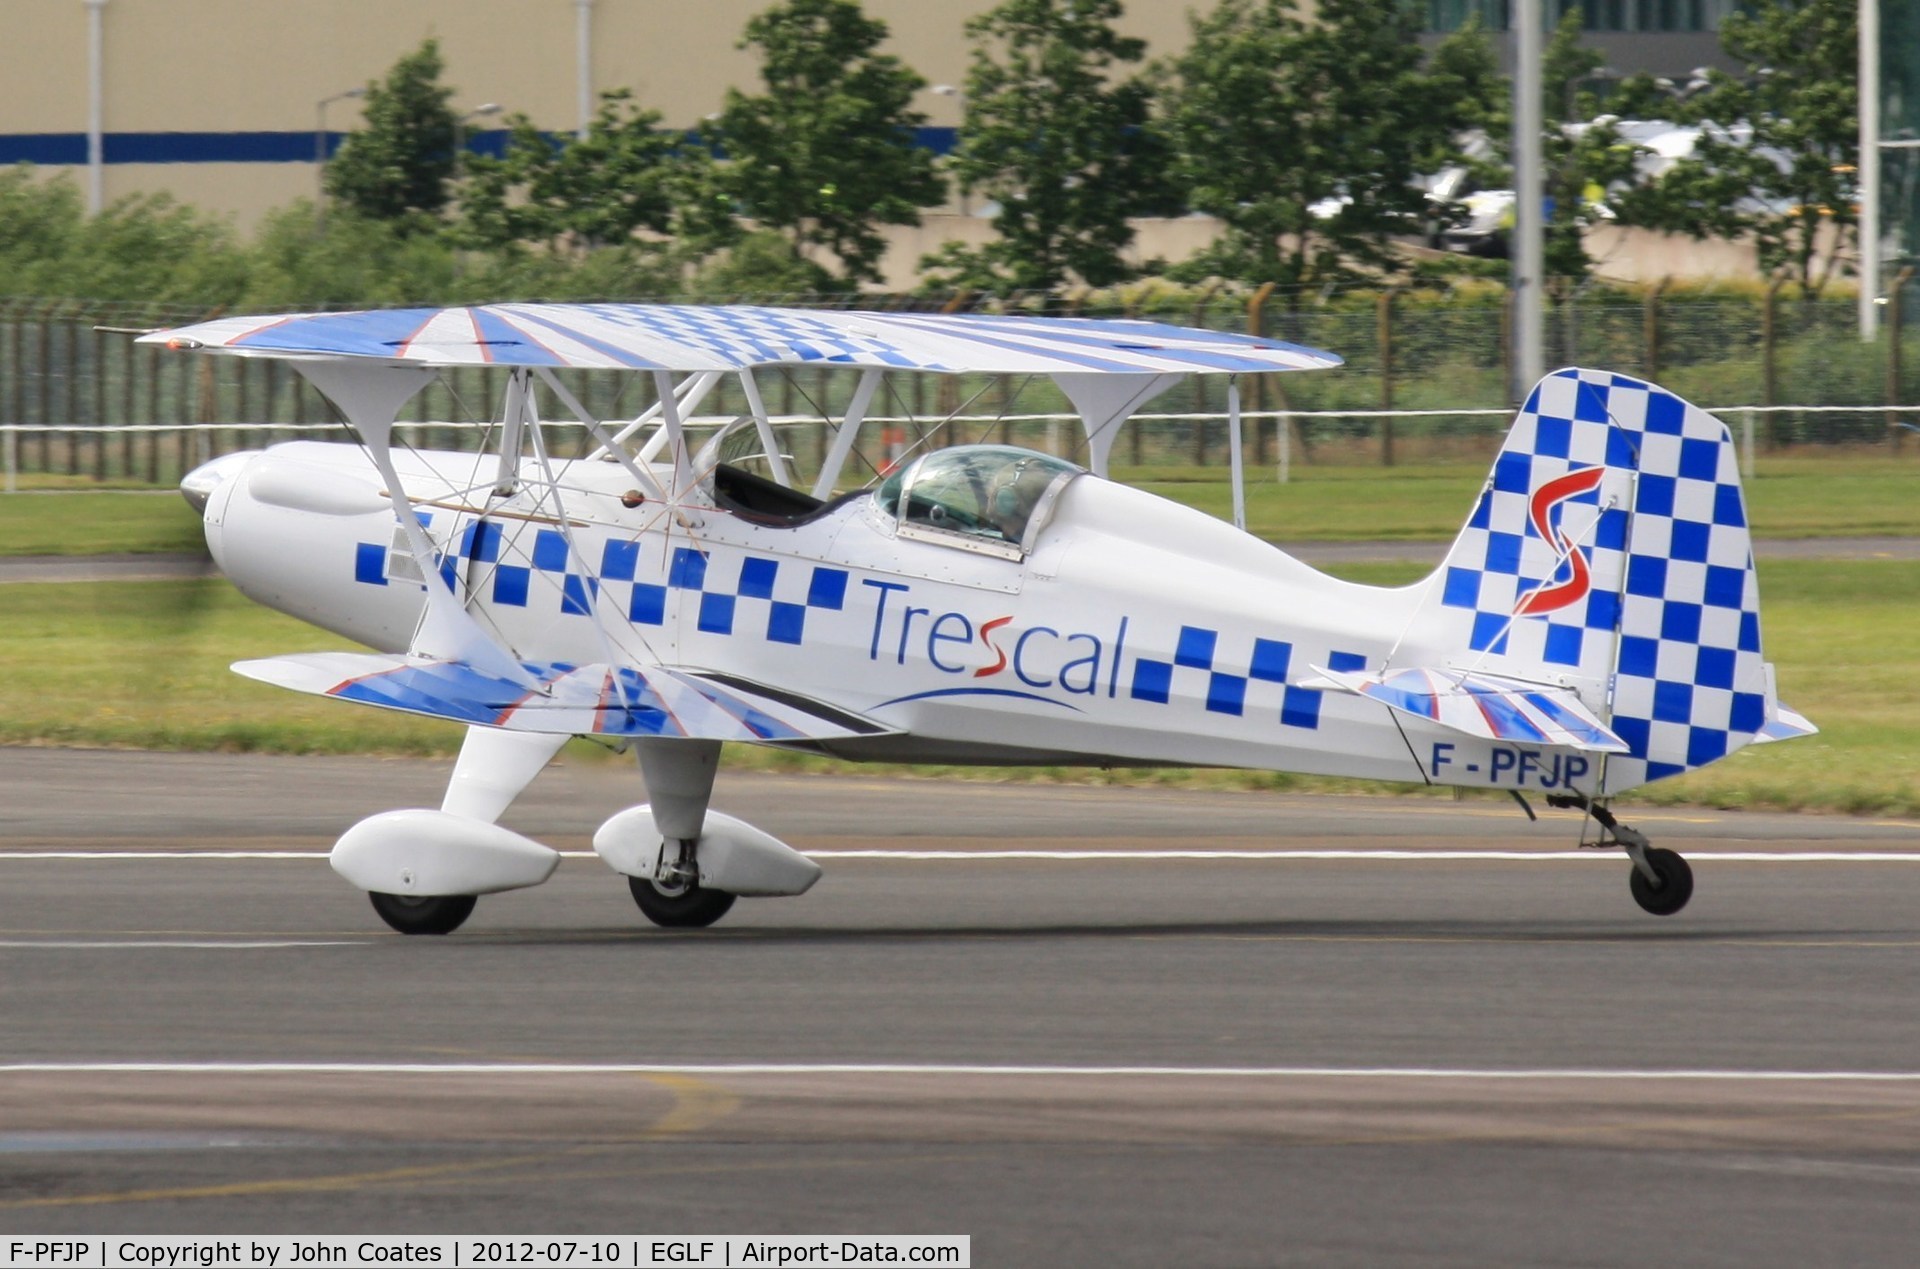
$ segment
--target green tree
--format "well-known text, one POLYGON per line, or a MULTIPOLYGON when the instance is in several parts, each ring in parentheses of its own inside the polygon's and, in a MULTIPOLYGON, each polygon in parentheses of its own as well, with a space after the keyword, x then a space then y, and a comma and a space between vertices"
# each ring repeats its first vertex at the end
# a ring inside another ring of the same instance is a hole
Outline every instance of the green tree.
POLYGON ((888 33, 884 23, 867 17, 853 0, 786 0, 749 20, 739 47, 758 52, 765 91, 752 96, 730 88, 716 126, 707 135, 726 152, 719 184, 758 225, 783 232, 796 259, 808 259, 809 249, 830 251, 840 266, 838 279, 816 266, 817 285, 879 280, 878 262, 886 247, 877 225, 920 223, 920 210, 944 199, 944 183, 934 169, 932 155, 915 145, 915 133, 926 117, 911 108, 912 97, 926 82, 893 56, 875 52, 888 33))
POLYGON ((1319 0, 1312 22, 1300 17, 1292 0, 1223 0, 1209 15, 1191 15, 1191 41, 1184 52, 1161 65, 1162 127, 1175 154, 1174 172, 1192 207, 1223 220, 1226 232, 1182 272, 1296 287, 1346 279, 1359 270, 1394 272, 1405 267, 1389 239, 1421 230, 1428 206, 1416 179, 1446 161, 1453 131, 1472 121, 1470 91, 1460 75, 1432 76, 1423 71, 1418 18, 1409 7, 1364 0, 1319 0))
POLYGON ((976 250, 951 244, 921 265, 945 272, 936 282, 1001 289, 1053 289, 1073 276, 1098 287, 1120 281, 1133 272, 1120 256, 1134 239, 1128 217, 1170 210, 1163 146, 1146 128, 1153 90, 1140 75, 1121 76, 1144 56, 1144 42, 1120 36, 1112 26, 1123 10, 1118 0, 1007 0, 966 23, 974 47, 965 93, 965 117, 952 165, 964 189, 997 201, 996 240, 976 250))
POLYGON ((436 40, 430 39, 392 66, 384 82, 369 82, 364 97, 365 128, 350 135, 326 169, 326 191, 365 217, 423 227, 434 223, 450 200, 449 184, 456 170, 457 118, 449 103, 453 92, 438 81, 444 67, 436 40))
POLYGON ((24 163, 0 172, 0 276, 7 291, 15 295, 175 304, 232 304, 241 297, 248 279, 248 262, 228 223, 160 194, 132 195, 114 202, 96 216, 86 216, 80 194, 70 177, 42 178, 24 163))
POLYGON ((1704 88, 1679 100, 1662 95, 1645 76, 1623 85, 1624 100, 1633 108, 1701 126, 1693 153, 1621 200, 1624 221, 1699 238, 1754 234, 1762 268, 1791 277, 1809 299, 1819 296, 1857 240, 1855 169, 1858 155, 1857 8, 1853 0, 1754 0, 1721 22, 1721 47, 1747 68, 1738 76, 1711 70, 1704 88))
POLYGON ((466 237, 482 247, 509 252, 536 243, 555 253, 584 255, 602 247, 663 253, 676 229, 688 219, 693 192, 709 183, 701 170, 712 164, 706 150, 661 127, 661 114, 635 106, 627 89, 607 91, 584 139, 557 139, 540 130, 524 115, 511 116, 502 157, 472 159, 460 198, 466 237))

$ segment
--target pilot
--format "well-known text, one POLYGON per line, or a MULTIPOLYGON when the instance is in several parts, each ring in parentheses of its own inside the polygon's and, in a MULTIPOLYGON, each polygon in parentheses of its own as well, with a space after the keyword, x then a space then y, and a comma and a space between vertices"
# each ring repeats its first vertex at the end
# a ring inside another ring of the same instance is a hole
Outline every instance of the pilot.
POLYGON ((1018 543, 1022 541, 1030 518, 1040 498, 1058 473, 1041 463, 1027 458, 1008 465, 995 474, 990 484, 986 518, 1007 541, 1018 543))

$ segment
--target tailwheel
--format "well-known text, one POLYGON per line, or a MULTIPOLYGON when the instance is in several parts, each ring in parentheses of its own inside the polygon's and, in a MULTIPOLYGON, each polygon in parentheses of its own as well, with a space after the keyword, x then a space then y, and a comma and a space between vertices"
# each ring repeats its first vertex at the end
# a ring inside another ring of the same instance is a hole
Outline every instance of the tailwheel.
POLYGON ((1676 913, 1686 906, 1693 892, 1693 878, 1690 866, 1682 856, 1671 850, 1649 846, 1644 848, 1630 873, 1630 888, 1635 901, 1649 914, 1664 916, 1676 913), (1657 884, 1647 876, 1641 865, 1641 860, 1658 878, 1657 884))
POLYGON ((702 928, 712 925, 730 910, 737 896, 728 892, 704 888, 695 883, 688 882, 665 891, 653 880, 641 877, 628 877, 629 887, 636 904, 644 915, 655 924, 667 928, 702 928))
POLYGON ((444 935, 458 928, 473 913, 478 897, 471 895, 432 896, 407 896, 371 891, 369 897, 374 909, 384 922, 400 933, 411 935, 444 935))

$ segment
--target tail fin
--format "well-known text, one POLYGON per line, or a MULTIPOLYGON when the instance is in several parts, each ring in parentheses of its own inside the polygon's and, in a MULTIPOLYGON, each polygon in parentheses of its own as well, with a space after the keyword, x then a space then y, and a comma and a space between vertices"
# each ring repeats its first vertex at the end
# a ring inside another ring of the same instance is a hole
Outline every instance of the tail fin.
POLYGON ((1440 641, 1449 666, 1571 687, 1630 750, 1608 757, 1597 793, 1610 794, 1717 760, 1753 741, 1778 716, 1771 668, 1762 657, 1758 589, 1736 455, 1730 435, 1717 419, 1657 386, 1613 373, 1568 368, 1543 378, 1519 412, 1468 523, 1452 546, 1410 635, 1440 641))

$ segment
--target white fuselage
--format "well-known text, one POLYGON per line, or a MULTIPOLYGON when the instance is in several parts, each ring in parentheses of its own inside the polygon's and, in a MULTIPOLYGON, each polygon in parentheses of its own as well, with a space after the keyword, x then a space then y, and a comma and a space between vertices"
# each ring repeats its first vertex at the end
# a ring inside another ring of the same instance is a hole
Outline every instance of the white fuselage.
MULTIPOLYGON (((616 463, 582 461, 555 467, 561 505, 523 493, 485 503, 488 528, 474 529, 495 459, 449 453, 395 454, 402 475, 466 607, 523 660, 663 664, 734 676, 863 714, 901 733, 834 743, 843 756, 909 761, 1215 765, 1549 791, 1594 784, 1586 756, 1473 740, 1357 697, 1303 687, 1319 667, 1340 670, 1441 663, 1458 653, 1417 623, 1427 583, 1390 590, 1340 582, 1207 515, 1087 474, 1068 481, 1022 559, 971 549, 958 537, 906 533, 873 496, 855 496, 791 524, 706 506, 623 505, 635 481, 616 463)), ((353 446, 298 442, 269 450, 215 490, 204 513, 215 559, 242 592, 267 605, 384 651, 409 648, 425 594, 414 561, 396 544, 393 512, 367 459, 353 446)))

